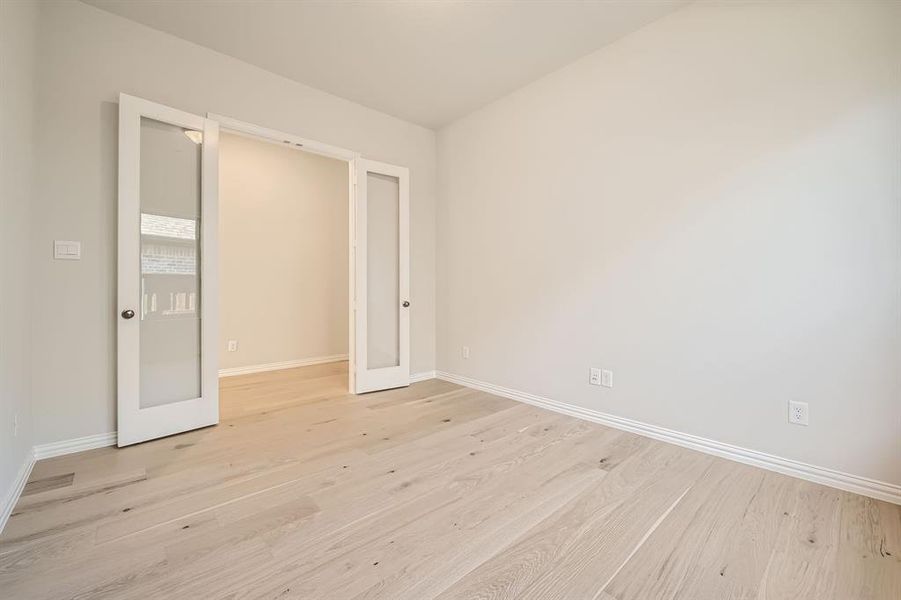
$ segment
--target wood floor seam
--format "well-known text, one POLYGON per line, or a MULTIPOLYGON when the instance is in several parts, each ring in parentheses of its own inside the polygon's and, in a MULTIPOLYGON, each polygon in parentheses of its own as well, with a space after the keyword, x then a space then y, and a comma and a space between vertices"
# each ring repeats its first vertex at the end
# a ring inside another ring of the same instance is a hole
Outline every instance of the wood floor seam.
POLYGON ((612 574, 599 589, 593 600, 598 600, 602 595, 606 593, 606 589, 619 573, 626 565, 632 559, 660 525, 672 512, 676 507, 691 490, 694 484, 690 484, 682 493, 670 506, 665 512, 658 517, 645 534, 638 542, 630 553, 622 562, 612 574))

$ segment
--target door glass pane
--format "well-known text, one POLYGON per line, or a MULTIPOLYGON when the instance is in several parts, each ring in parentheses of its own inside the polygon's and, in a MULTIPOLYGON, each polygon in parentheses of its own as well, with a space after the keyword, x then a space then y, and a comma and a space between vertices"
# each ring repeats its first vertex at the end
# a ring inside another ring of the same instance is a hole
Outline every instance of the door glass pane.
POLYGON ((140 154, 141 257, 140 358, 140 408, 147 408, 201 397, 200 293, 199 238, 201 195, 201 133, 142 117, 140 154))
POLYGON ((399 181, 396 177, 367 172, 367 324, 367 348, 368 370, 400 365, 399 335, 399 181))

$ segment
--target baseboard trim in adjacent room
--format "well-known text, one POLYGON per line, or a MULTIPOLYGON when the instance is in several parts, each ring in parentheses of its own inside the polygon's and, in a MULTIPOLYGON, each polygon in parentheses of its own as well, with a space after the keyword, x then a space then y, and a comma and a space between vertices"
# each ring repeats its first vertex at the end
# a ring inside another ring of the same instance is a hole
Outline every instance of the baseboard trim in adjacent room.
POLYGON ((264 372, 330 363, 345 361, 349 359, 347 354, 335 355, 263 364, 253 365, 242 367, 228 368, 219 370, 219 377, 226 377, 264 372))
POLYGON ((901 486, 854 475, 708 439, 570 404, 455 374, 437 371, 437 378, 471 388, 476 389, 578 418, 670 443, 716 456, 820 484, 901 505, 901 486))
POLYGON ((3 500, 3 504, 0 507, 0 532, 1 534, 28 480, 35 461, 34 453, 29 451, 15 479, 11 488, 3 500))
POLYGON ((411 374, 409 379, 410 383, 415 383, 432 379, 436 378, 436 371, 432 370, 431 371, 427 371, 411 374))
POLYGON ((46 444, 36 445, 34 448, 34 460, 40 460, 87 450, 111 446, 117 443, 117 432, 109 432, 46 444))

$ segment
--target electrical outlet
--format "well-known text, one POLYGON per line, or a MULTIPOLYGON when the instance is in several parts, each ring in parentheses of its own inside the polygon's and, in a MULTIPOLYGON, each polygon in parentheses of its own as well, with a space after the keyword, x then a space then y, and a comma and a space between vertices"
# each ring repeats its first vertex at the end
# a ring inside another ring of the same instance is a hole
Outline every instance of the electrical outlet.
POLYGON ((806 426, 809 424, 809 408, 807 402, 789 401, 789 410, 788 421, 791 423, 806 426))
POLYGON ((467 346, 462 346, 461 350, 462 358, 465 359, 469 359, 470 355, 470 348, 467 346))
POLYGON ((233 352, 237 351, 238 345, 238 344, 237 340, 229 340, 227 344, 228 353, 229 352, 233 352))
POLYGON ((613 386, 613 372, 609 370, 601 370, 601 384, 603 387, 612 388, 613 386))
POLYGON ((589 384, 592 385, 600 386, 602 381, 601 370, 598 368, 590 368, 589 384))

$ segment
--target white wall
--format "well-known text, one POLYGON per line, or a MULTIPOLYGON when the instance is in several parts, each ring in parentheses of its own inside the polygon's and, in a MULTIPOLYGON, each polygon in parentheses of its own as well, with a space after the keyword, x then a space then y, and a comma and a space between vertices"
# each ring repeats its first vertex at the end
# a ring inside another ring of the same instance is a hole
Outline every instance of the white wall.
MULTIPOLYGON (((29 231, 33 197, 33 146, 35 85, 34 78, 36 49, 37 5, 32 2, 4 1, 0 5, 0 521, 7 498, 23 465, 30 455, 33 442, 30 373, 29 364, 31 348, 29 330, 31 315, 29 292, 30 279, 27 252, 30 242, 29 231), (14 430, 16 415, 18 419, 18 435, 14 430)), ((45 244, 39 249, 46 255, 50 250, 50 244, 45 244)))
POLYGON ((439 132, 438 309, 438 369, 581 406, 891 483, 901 483, 901 39, 901 3, 699 3, 679 11, 456 122, 439 132), (810 403, 809 427, 787 424, 787 402, 794 399, 810 403), (588 386, 589 365, 614 370, 614 389, 588 386), (463 344, 471 346, 471 359, 460 358, 463 344))
POLYGON ((220 137, 220 368, 235 368, 348 354, 348 163, 288 147, 224 132, 220 137), (227 340, 238 340, 237 352, 227 352, 227 340))
POLYGON ((356 151, 374 159, 406 166, 411 169, 412 269, 412 371, 434 369, 434 262, 435 132, 296 83, 234 59, 77 2, 48 1, 41 4, 38 151, 41 159, 30 260, 34 286, 32 309, 42 317, 35 322, 33 341, 36 443, 46 443, 115 430, 115 300, 117 100, 120 91, 199 114, 214 112, 356 151), (82 261, 52 261, 47 250, 53 238, 83 241, 82 261))

